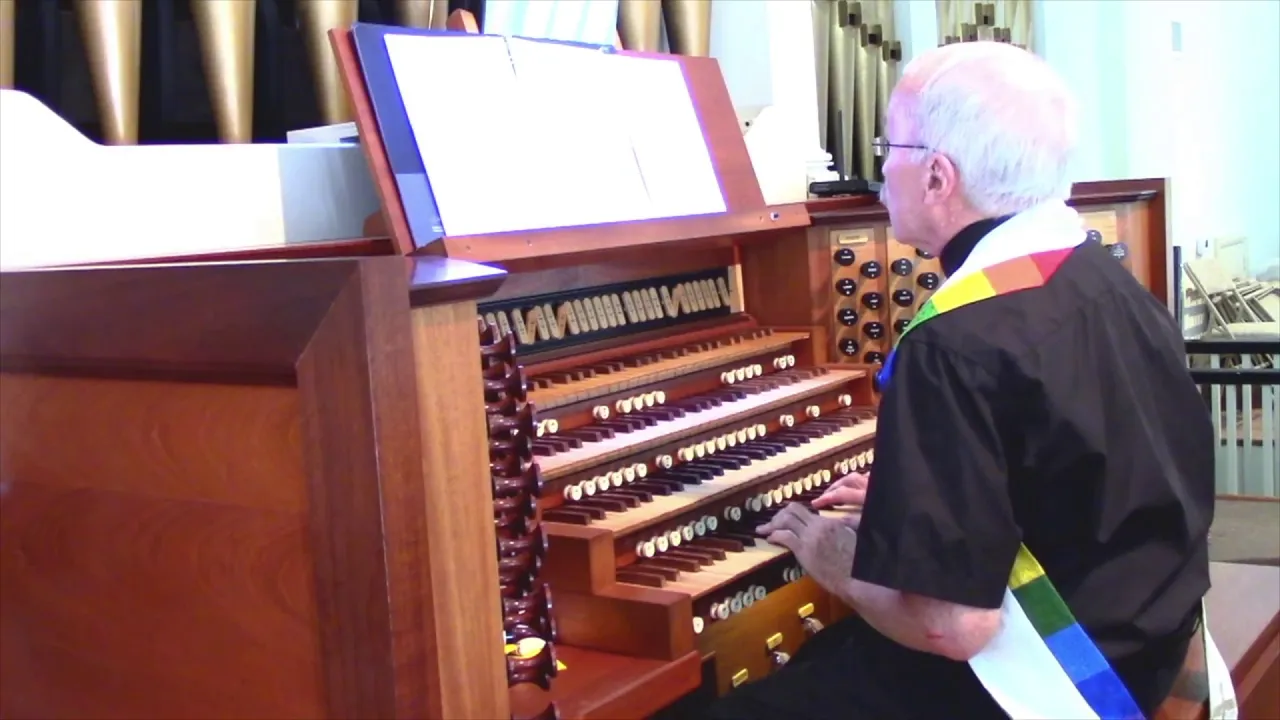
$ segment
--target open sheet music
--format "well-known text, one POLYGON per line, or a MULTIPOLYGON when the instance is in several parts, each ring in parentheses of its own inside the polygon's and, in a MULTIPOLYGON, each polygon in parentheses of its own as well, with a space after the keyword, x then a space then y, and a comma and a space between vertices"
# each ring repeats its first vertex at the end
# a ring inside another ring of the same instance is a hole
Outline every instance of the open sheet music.
POLYGON ((384 42, 446 234, 462 236, 725 212, 726 206, 680 64, 671 60, 630 57, 588 46, 485 35, 387 35, 384 42))

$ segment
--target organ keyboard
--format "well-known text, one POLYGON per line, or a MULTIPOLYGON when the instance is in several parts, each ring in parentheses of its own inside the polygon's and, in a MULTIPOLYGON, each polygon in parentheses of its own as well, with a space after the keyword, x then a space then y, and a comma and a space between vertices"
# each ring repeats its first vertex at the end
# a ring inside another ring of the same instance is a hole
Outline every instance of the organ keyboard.
MULTIPOLYGON (((864 369, 814 364, 811 329, 764 327, 743 310, 734 266, 657 276, 666 263, 632 266, 628 281, 501 298, 478 306, 485 363, 507 357, 507 364, 490 365, 483 380, 494 440, 495 493, 537 475, 536 530, 548 539, 541 560, 508 563, 537 570, 538 592, 549 594, 548 619, 537 623, 548 646, 588 647, 629 656, 654 652, 615 630, 610 617, 661 637, 668 660, 693 649, 714 669, 718 691, 777 666, 806 634, 780 632, 776 622, 760 622, 753 607, 766 607, 774 594, 794 595, 793 616, 814 631, 830 617, 831 600, 802 574, 789 552, 758 537, 754 529, 787 503, 811 501, 836 479, 874 463, 875 413, 868 373, 864 369), (735 623, 747 628, 759 624, 775 642, 742 643, 714 628, 735 623), (526 434, 527 448, 511 459, 510 434, 526 434)), ((559 684, 575 670, 570 663, 563 674, 549 668, 532 681, 562 698, 559 684)), ((501 539, 511 515, 495 509, 501 539)))

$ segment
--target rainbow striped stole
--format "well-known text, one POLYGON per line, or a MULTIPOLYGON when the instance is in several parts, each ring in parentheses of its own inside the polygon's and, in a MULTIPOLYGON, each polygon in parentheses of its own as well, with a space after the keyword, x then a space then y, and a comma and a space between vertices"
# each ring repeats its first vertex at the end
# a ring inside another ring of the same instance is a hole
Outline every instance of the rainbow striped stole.
POLYGON ((885 388, 892 375, 897 345, 916 327, 941 314, 970 304, 1019 291, 1041 287, 1049 280, 1075 248, 1073 247, 1047 251, 1011 259, 948 281, 926 301, 898 338, 876 378, 881 388, 885 388))
POLYGON ((1025 546, 1020 547, 1009 581, 1009 589, 1040 638, 1083 698, 1102 720, 1142 720, 1143 715, 1127 688, 1098 648, 1075 618, 1038 562, 1025 546))
MULTIPOLYGON (((1074 616, 1029 550, 1021 545, 1009 581, 1009 595, 1015 600, 1045 646, 1086 703, 1104 720, 1141 720, 1143 715, 1123 682, 1074 616)), ((1011 259, 948 281, 927 301, 898 338, 899 343, 916 327, 946 312, 984 300, 1042 286, 1052 277, 1075 247, 1047 251, 1011 259)), ((897 344, 876 377, 883 391, 892 376, 897 344)))

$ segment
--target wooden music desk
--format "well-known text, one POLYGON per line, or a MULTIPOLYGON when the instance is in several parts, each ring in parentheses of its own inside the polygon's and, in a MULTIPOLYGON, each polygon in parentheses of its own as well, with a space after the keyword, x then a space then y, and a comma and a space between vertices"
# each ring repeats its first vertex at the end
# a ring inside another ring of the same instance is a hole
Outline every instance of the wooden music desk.
POLYGON ((1212 587, 1207 599, 1210 630, 1232 674, 1240 707, 1240 717, 1245 720, 1260 720, 1280 718, 1280 567, 1213 562, 1211 566, 1212 587))

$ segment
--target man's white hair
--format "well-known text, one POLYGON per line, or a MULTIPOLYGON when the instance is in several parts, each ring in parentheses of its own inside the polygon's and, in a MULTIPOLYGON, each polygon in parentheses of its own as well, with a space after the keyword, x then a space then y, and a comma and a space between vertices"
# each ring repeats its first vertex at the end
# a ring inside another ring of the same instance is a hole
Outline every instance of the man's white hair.
POLYGON ((1004 43, 976 42, 949 45, 924 53, 905 67, 901 87, 908 95, 894 99, 906 103, 901 114, 913 128, 918 143, 947 156, 957 166, 966 198, 975 210, 992 217, 1020 212, 1046 201, 1069 199, 1072 182, 1070 175, 1077 143, 1076 99, 1063 80, 1046 62, 1026 51, 1004 43))

